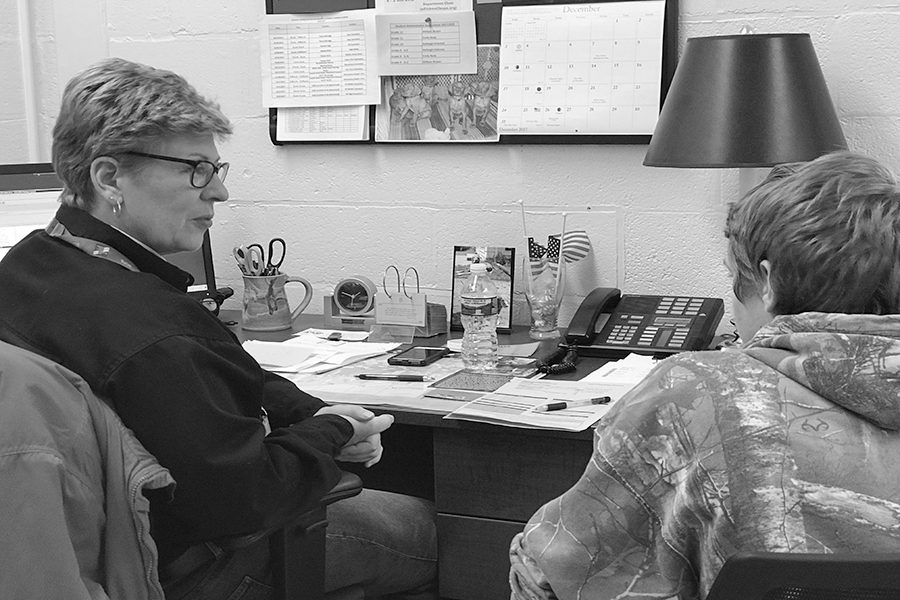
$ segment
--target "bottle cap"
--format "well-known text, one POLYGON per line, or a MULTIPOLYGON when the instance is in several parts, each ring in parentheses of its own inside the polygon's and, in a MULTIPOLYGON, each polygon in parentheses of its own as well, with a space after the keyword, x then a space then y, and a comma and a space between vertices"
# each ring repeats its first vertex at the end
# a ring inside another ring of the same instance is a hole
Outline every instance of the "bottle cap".
POLYGON ((484 263, 472 263, 470 266, 470 273, 487 273, 487 265, 484 263))

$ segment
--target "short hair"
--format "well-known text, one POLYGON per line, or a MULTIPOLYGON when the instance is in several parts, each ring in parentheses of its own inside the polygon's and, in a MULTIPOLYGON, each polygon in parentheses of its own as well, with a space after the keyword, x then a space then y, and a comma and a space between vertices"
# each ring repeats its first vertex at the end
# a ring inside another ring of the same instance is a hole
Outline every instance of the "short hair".
POLYGON ((90 168, 94 159, 101 156, 117 156, 126 169, 136 164, 125 152, 148 150, 165 137, 183 134, 212 134, 222 139, 232 133, 232 126, 217 104, 203 97, 183 78, 173 72, 118 58, 110 58, 88 68, 72 78, 64 89, 59 115, 53 129, 52 158, 55 170, 66 186, 61 198, 62 203, 88 210, 94 202, 90 168))
POLYGON ((759 263, 770 260, 770 281, 774 297, 773 313, 777 315, 815 311, 840 313, 893 314, 900 311, 900 195, 894 174, 874 159, 852 152, 843 151, 825 155, 812 162, 779 166, 760 184, 729 208, 725 233, 735 270, 733 288, 736 297, 742 301, 749 295, 759 294, 764 277, 759 263))

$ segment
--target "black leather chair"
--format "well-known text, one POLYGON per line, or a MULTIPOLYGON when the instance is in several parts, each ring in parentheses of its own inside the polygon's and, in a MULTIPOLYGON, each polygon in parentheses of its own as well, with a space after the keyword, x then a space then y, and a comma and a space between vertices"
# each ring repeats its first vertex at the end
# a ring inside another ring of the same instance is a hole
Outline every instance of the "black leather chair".
POLYGON ((270 535, 270 551, 274 568, 274 581, 276 596, 279 600, 321 600, 324 596, 325 552, 325 531, 327 524, 327 507, 336 501, 358 495, 363 487, 359 477, 353 473, 344 472, 341 480, 322 500, 318 507, 302 514, 287 525, 270 535))
POLYGON ((900 600, 900 554, 800 554, 778 553, 738 553, 727 560, 705 600, 900 600))

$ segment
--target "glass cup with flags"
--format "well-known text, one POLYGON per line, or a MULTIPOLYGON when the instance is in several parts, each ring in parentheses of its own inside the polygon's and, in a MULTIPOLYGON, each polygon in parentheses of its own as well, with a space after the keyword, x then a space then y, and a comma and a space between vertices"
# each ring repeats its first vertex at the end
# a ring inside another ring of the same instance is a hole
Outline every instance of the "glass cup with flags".
POLYGON ((591 242, 586 230, 565 231, 565 213, 563 213, 563 233, 548 236, 547 245, 543 246, 537 243, 532 237, 528 237, 528 257, 524 260, 523 270, 525 277, 525 291, 531 314, 530 337, 534 339, 552 339, 559 338, 558 319, 566 284, 566 264, 578 262, 591 254, 591 242))
POLYGON ((529 334, 532 339, 553 339, 559 337, 558 323, 559 311, 565 289, 565 261, 560 257, 560 236, 550 236, 546 247, 539 244, 532 238, 528 237, 528 257, 524 259, 523 271, 525 278, 525 294, 530 308, 531 322, 529 334))

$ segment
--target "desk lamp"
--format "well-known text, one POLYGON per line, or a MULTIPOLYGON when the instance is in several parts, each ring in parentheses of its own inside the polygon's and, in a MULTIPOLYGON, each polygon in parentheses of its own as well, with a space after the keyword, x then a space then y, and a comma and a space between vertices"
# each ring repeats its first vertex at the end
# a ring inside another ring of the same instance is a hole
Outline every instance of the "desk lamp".
POLYGON ((691 168, 741 168, 743 194, 747 168, 770 167, 779 163, 808 161, 829 152, 847 147, 809 34, 743 34, 689 38, 675 73, 643 163, 648 166, 691 168))

